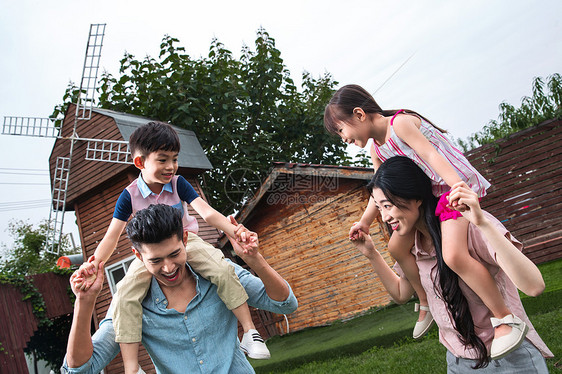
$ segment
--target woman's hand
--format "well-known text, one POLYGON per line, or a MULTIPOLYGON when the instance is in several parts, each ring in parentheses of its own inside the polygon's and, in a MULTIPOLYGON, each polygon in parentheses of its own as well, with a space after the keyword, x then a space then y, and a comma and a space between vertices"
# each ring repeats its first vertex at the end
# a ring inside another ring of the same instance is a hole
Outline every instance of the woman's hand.
POLYGON ((350 239, 355 246, 363 255, 369 259, 373 259, 377 255, 379 255, 378 251, 377 251, 370 235, 366 234, 362 231, 357 231, 356 239, 350 239))
POLYGON ((369 230, 369 225, 363 224, 365 223, 359 222, 355 222, 352 226, 349 232, 349 239, 353 241, 359 239, 360 233, 367 234, 368 236, 369 230))
POLYGON ((463 182, 460 182, 453 185, 449 195, 449 201, 455 201, 459 204, 451 208, 458 211, 468 220, 475 225, 478 226, 486 221, 479 203, 478 195, 463 182))

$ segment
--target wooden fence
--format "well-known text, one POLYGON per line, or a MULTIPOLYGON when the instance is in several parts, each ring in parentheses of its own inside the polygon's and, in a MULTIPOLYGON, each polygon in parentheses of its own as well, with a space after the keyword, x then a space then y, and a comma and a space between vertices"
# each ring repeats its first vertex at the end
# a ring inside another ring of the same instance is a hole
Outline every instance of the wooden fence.
POLYGON ((562 120, 550 120, 539 125, 519 132, 497 142, 474 149, 466 154, 468 159, 490 182, 492 186, 482 201, 483 207, 500 220, 525 247, 523 252, 536 263, 551 261, 562 257, 562 149, 561 145, 562 135, 562 120))

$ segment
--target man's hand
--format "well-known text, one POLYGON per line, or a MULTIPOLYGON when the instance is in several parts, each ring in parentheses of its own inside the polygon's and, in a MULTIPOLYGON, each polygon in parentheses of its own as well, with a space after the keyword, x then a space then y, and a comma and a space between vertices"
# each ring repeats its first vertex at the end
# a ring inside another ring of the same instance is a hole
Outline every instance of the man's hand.
POLYGON ((95 260, 95 256, 92 255, 88 260, 88 261, 83 263, 75 273, 77 272, 78 276, 75 278, 74 285, 78 288, 82 290, 87 291, 91 287, 94 282, 96 278, 97 266, 99 264, 95 260))
POLYGON ((97 277, 94 273, 95 280, 87 287, 82 286, 87 282, 83 277, 84 273, 81 268, 75 271, 70 278, 71 289, 78 299, 86 299, 91 298, 96 299, 100 292, 102 288, 104 279, 104 262, 100 262, 97 269, 97 277))
POLYGON ((248 255, 253 256, 258 253, 259 245, 258 237, 256 233, 249 230, 241 224, 237 223, 237 222, 233 216, 228 216, 230 222, 236 227, 234 231, 235 233, 235 238, 231 238, 231 237, 227 235, 235 251, 238 256, 243 257, 243 255, 248 255))

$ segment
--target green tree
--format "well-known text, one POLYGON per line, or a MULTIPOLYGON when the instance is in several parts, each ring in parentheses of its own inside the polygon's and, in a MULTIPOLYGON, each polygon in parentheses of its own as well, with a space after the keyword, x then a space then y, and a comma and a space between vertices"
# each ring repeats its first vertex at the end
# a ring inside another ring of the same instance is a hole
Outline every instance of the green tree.
POLYGON ((500 112, 498 120, 492 120, 480 131, 471 135, 466 141, 457 140, 465 152, 469 150, 505 137, 515 132, 538 125, 546 120, 557 118, 562 118, 562 77, 558 72, 546 78, 546 82, 542 77, 536 77, 533 82, 532 93, 531 97, 524 97, 520 107, 516 108, 510 104, 504 102, 499 105, 500 112))
MULTIPOLYGON (((351 161, 345 150, 345 144, 325 131, 323 124, 323 111, 337 84, 328 73, 316 78, 307 72, 303 72, 301 88, 297 88, 275 45, 274 39, 263 29, 258 29, 254 50, 244 45, 238 59, 216 39, 212 40, 207 57, 193 58, 189 56, 174 37, 165 36, 162 41, 158 58, 148 56, 140 60, 127 53, 123 57, 118 77, 106 72, 101 77, 99 106, 105 108, 161 120, 194 131, 214 169, 205 175, 205 191, 212 205, 219 210, 228 213, 239 206, 240 201, 232 201, 223 193, 237 188, 227 176, 239 169, 250 170, 263 181, 274 161, 348 165, 351 161)), ((67 91, 66 100, 77 90, 71 86, 67 91)), ((65 106, 58 106, 59 114, 65 106)))

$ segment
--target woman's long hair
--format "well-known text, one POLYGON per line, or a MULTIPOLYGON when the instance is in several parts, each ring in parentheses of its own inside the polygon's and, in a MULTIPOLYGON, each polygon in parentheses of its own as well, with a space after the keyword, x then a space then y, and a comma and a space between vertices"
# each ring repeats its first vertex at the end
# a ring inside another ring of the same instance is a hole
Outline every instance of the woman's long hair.
MULTIPOLYGON (((350 84, 342 87, 334 94, 325 109, 324 118, 324 123, 327 130, 331 133, 337 135, 339 127, 339 123, 348 121, 353 114, 353 110, 358 107, 368 114, 379 114, 386 117, 395 115, 399 110, 383 110, 377 103, 371 94, 359 85, 350 84)), ((405 109, 403 113, 412 114, 422 118, 440 131, 445 133, 446 131, 436 126, 426 118, 414 111, 405 109)))
POLYGON ((375 175, 366 187, 372 195, 372 190, 378 188, 392 204, 401 209, 405 207, 405 203, 410 200, 422 201, 420 208, 420 213, 426 225, 435 248, 437 263, 437 278, 434 282, 436 293, 440 295, 445 302, 454 322, 454 328, 459 332, 459 338, 464 345, 472 348, 477 352, 478 362, 474 368, 483 368, 489 363, 486 346, 475 332, 474 324, 468 303, 459 285, 459 276, 445 264, 442 254, 442 240, 440 224, 435 212, 438 199, 433 195, 431 181, 427 175, 410 159, 402 156, 390 158, 379 167, 375 175))

